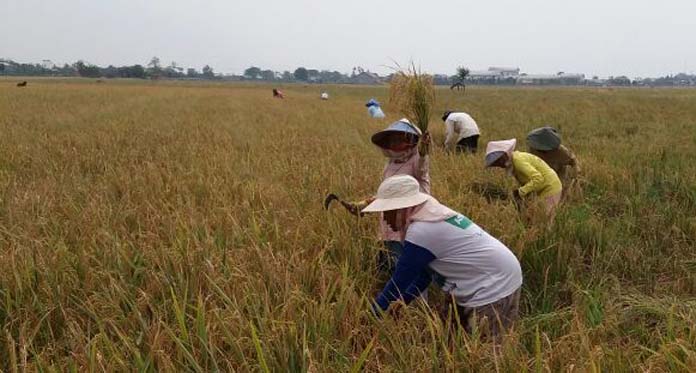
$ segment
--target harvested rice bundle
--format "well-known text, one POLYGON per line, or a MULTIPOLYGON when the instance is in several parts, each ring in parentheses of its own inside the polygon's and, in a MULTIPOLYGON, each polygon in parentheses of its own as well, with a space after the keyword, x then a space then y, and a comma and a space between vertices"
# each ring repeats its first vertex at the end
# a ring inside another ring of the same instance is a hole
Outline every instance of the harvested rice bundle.
POLYGON ((400 70, 395 73, 390 83, 390 101, 402 115, 404 115, 410 120, 425 134, 427 131, 430 118, 434 105, 435 98, 432 77, 417 70, 414 65, 406 71, 400 70))

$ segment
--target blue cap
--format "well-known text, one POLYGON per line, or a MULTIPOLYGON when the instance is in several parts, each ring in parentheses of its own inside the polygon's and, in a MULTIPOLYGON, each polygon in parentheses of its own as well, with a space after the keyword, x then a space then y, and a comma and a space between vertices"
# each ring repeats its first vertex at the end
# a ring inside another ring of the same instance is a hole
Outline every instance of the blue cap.
POLYGON ((380 106, 379 102, 377 101, 373 98, 371 98, 365 105, 366 107, 375 106, 380 106))

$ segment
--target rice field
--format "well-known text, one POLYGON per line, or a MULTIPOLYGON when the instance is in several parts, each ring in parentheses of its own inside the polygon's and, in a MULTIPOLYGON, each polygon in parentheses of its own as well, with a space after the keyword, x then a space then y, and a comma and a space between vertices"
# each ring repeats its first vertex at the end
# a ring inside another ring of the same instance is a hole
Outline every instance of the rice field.
POLYGON ((353 217, 335 206, 325 212, 321 204, 327 191, 348 199, 361 199, 377 191, 385 159, 369 140, 372 133, 400 117, 389 108, 387 87, 289 85, 281 88, 287 99, 272 99, 271 86, 242 84, 67 80, 30 80, 26 88, 15 87, 15 81, 0 81, 0 371, 259 371, 264 372, 409 371, 574 371, 695 371, 696 361, 696 89, 468 88, 465 94, 437 88, 435 111, 429 127, 436 144, 430 161, 434 197, 461 212, 506 243, 520 259, 524 273, 521 321, 500 348, 443 324, 434 309, 443 298, 435 289, 428 303, 413 304, 396 317, 374 320, 368 306, 381 281, 374 271, 379 246, 376 216, 353 217), (485 185, 511 189, 515 182, 501 171, 483 170, 483 155, 447 155, 442 149, 444 127, 438 115, 447 108, 468 111, 481 126, 480 148, 489 140, 516 137, 523 149, 526 131, 546 123, 556 126, 582 163, 583 188, 564 203, 551 229, 520 216, 510 200, 489 197, 485 185), (369 119, 363 103, 372 96, 385 103, 385 120, 369 119), (331 94, 328 102, 318 99, 323 90, 331 94))

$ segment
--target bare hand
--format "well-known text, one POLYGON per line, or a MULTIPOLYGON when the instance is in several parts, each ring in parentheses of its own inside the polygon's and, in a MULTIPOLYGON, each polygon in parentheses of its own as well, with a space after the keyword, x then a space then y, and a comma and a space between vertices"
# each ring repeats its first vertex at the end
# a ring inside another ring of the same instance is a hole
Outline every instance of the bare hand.
POLYGON ((347 211, 353 215, 358 216, 362 216, 362 213, 359 211, 361 210, 358 204, 354 203, 345 202, 341 201, 342 205, 346 208, 347 211))
POLYGON ((421 138, 418 145, 418 150, 420 155, 423 156, 427 155, 430 153, 430 149, 432 144, 432 140, 429 132, 426 131, 421 138))
POLYGON ((400 319, 403 312, 403 302, 396 302, 392 303, 388 311, 389 315, 393 318, 398 320, 399 319, 400 319))

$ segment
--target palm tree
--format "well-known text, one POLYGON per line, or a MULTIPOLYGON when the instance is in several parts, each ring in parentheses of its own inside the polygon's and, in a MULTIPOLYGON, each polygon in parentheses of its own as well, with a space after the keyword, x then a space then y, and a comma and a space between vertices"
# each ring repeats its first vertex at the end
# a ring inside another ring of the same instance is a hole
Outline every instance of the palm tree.
POLYGON ((463 88, 464 92, 466 87, 464 83, 466 79, 470 72, 468 68, 461 66, 457 68, 457 73, 455 76, 455 83, 449 88, 451 89, 455 89, 459 90, 463 88))

